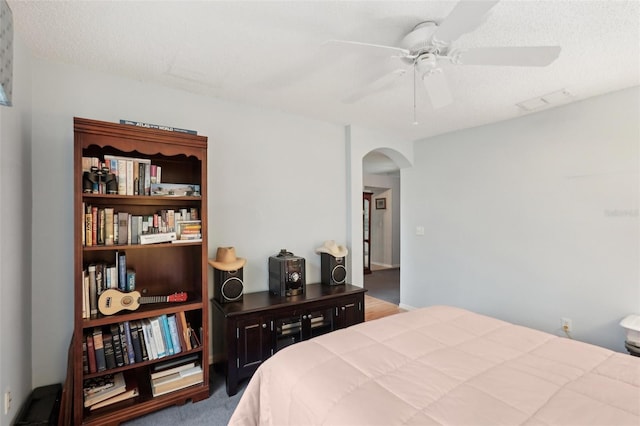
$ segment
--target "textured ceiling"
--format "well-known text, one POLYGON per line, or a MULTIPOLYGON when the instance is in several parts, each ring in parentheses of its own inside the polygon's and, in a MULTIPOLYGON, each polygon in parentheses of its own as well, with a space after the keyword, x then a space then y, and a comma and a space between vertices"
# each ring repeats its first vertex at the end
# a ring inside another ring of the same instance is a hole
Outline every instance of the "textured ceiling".
POLYGON ((355 52, 323 45, 326 40, 343 39, 394 46, 418 23, 425 20, 441 22, 458 2, 452 1, 290 1, 286 2, 264 1, 139 1, 29 1, 7 0, 13 12, 15 31, 36 56, 234 101, 263 106, 342 124, 353 124, 377 129, 413 140, 527 114, 516 103, 564 89, 573 95, 543 107, 547 108, 640 84, 640 1, 564 1, 503 0, 497 4, 483 26, 455 41, 456 47, 561 45, 560 57, 548 67, 444 66, 454 100, 453 104, 434 110, 422 90, 416 90, 415 111, 418 124, 414 124, 414 94, 411 76, 407 75, 393 89, 382 91, 350 104, 342 102, 348 93, 390 69, 388 52, 355 52))

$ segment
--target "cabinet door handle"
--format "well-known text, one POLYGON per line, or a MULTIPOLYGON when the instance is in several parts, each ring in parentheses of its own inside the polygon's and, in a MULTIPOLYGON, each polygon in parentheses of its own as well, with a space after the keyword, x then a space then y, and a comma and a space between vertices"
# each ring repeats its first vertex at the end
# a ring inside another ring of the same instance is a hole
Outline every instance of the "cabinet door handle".
POLYGON ((266 323, 263 323, 262 326, 263 329, 266 329, 267 326, 266 323))
POLYGON ((346 307, 344 306, 341 307, 342 311, 345 311, 346 307))

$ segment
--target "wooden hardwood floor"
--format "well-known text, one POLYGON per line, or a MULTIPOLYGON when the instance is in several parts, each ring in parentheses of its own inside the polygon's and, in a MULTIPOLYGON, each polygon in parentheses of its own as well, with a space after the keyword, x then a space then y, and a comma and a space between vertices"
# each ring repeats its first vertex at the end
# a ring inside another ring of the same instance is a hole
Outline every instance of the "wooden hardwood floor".
POLYGON ((406 311, 393 304, 380 299, 374 298, 365 294, 365 321, 368 321, 402 312, 406 311))

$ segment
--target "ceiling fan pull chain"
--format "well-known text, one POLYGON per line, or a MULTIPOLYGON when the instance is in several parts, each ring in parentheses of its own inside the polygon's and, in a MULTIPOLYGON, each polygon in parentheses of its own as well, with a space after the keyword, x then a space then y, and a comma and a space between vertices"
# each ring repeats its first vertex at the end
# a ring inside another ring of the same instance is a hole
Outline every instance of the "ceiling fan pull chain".
POLYGON ((416 68, 414 64, 413 71, 413 111, 414 119, 413 123, 414 125, 418 125, 416 110, 416 68))

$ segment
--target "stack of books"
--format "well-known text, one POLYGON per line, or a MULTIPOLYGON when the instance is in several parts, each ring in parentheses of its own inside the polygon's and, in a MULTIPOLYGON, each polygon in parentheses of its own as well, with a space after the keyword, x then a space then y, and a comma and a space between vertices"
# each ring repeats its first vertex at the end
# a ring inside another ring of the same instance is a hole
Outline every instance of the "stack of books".
POLYGON ((153 396, 155 397, 194 385, 198 384, 203 382, 203 370, 196 357, 186 357, 181 359, 173 360, 170 362, 159 364, 154 367, 154 371, 151 375, 151 385, 153 396))
POLYGON ((85 380, 83 384, 84 403, 84 407, 94 410, 103 407, 138 396, 138 391, 137 387, 127 387, 123 373, 117 373, 113 375, 110 374, 85 380))

